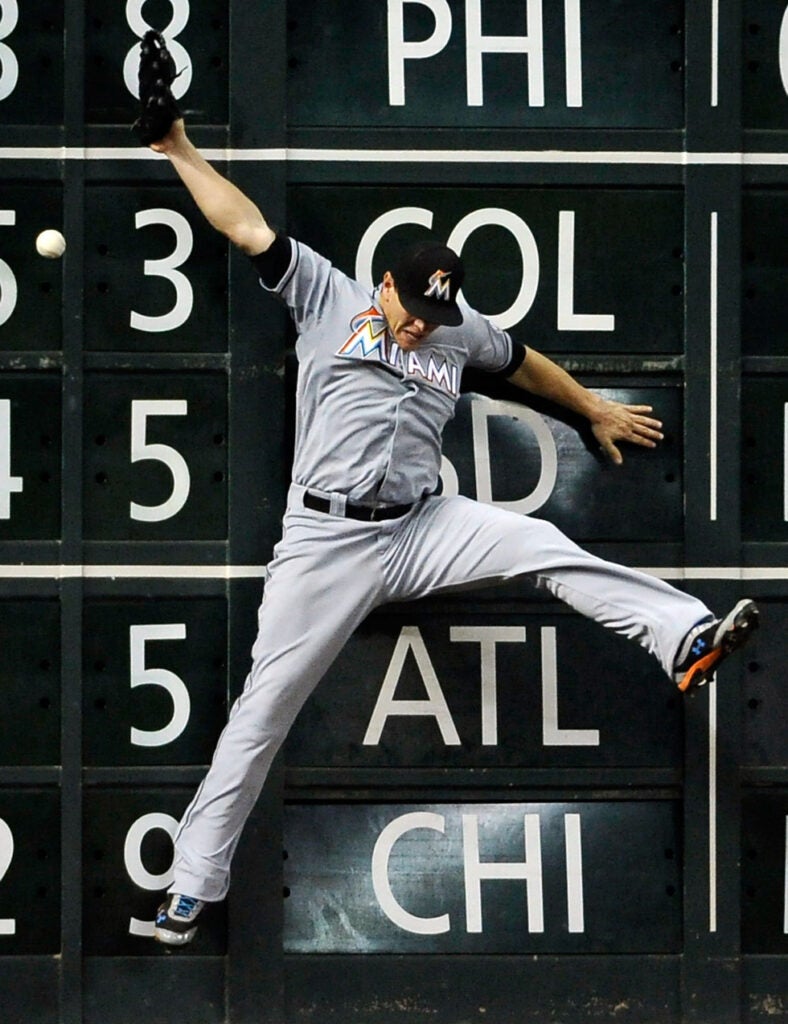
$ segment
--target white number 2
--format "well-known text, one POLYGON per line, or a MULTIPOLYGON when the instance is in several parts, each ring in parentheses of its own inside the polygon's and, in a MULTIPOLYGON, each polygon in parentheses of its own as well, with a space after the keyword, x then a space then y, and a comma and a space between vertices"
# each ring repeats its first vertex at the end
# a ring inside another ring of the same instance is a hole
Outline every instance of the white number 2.
POLYGON ((186 639, 186 627, 184 623, 130 625, 130 688, 148 685, 163 687, 170 695, 173 705, 173 713, 167 725, 157 730, 141 730, 132 726, 130 730, 130 742, 136 746, 150 747, 167 745, 181 735, 189 721, 190 711, 190 699, 188 689, 180 677, 166 669, 146 667, 145 645, 147 641, 182 640, 186 639))
POLYGON ((191 314, 193 306, 193 290, 189 279, 178 268, 190 257, 193 246, 193 237, 190 225, 184 216, 174 210, 163 208, 153 208, 137 212, 135 219, 136 229, 153 224, 164 224, 173 230, 177 244, 170 255, 160 259, 144 261, 144 275, 149 276, 159 276, 169 280, 175 289, 176 301, 172 309, 165 314, 150 316, 131 311, 130 324, 133 329, 148 332, 163 332, 176 329, 184 324, 191 314))
POLYGON ((188 466, 184 458, 177 450, 166 444, 148 443, 146 439, 147 421, 149 416, 186 415, 188 410, 187 400, 131 400, 131 462, 154 460, 164 463, 172 473, 173 487, 170 496, 161 504, 153 506, 142 505, 132 501, 130 505, 130 518, 145 522, 159 522, 175 516, 184 506, 188 498, 190 487, 190 475, 188 466))
MULTIPOLYGON (((5 875, 13 859, 14 847, 13 835, 10 828, 4 820, 0 818, 0 882, 5 875)), ((16 920, 12 918, 10 919, 0 919, 0 936, 5 935, 14 935, 16 931, 16 920)))

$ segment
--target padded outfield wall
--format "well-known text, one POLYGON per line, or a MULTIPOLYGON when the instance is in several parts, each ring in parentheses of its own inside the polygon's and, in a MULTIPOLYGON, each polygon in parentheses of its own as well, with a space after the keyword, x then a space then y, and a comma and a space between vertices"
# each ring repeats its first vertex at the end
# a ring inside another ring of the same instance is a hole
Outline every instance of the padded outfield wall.
POLYGON ((788 6, 780 0, 229 0, 0 0, 0 622, 3 707, 0 728, 0 1015, 6 1024, 292 1024, 296 1022, 560 1024, 764 1024, 788 1018, 788 732, 784 663, 788 617, 788 6), (200 218, 165 160, 137 146, 130 132, 138 37, 150 26, 165 31, 182 74, 176 85, 195 142, 281 226, 371 283, 404 240, 429 230, 464 252, 468 301, 605 395, 655 406, 667 436, 657 451, 629 450, 620 469, 602 461, 581 424, 509 387, 470 377, 444 442, 443 489, 548 518, 594 552, 643 568, 725 609, 743 595, 759 599, 764 629, 706 690, 682 698, 648 657, 521 584, 379 610, 360 627, 300 716, 239 847, 229 901, 210 910, 195 945, 173 954, 150 941, 151 916, 170 878, 173 828, 200 779, 247 668, 266 563, 277 538, 290 462, 295 364, 290 327, 248 267, 200 218), (69 245, 61 262, 37 257, 33 239, 46 226, 63 229, 69 245))

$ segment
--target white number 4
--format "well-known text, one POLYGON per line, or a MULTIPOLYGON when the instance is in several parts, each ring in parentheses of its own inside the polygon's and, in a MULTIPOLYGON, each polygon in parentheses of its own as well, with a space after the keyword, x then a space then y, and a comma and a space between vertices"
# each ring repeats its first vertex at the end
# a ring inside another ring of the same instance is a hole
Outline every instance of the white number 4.
POLYGON ((23 477, 11 475, 11 446, 10 439, 11 403, 9 399, 0 399, 0 519, 10 519, 10 497, 12 493, 20 493, 23 489, 23 477))

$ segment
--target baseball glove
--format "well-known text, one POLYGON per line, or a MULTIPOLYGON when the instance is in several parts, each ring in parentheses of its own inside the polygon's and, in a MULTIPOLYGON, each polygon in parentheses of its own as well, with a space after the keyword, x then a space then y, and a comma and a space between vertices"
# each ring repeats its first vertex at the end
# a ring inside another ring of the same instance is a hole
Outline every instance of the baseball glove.
POLYGON ((179 73, 162 35, 154 30, 148 30, 142 39, 140 47, 140 60, 138 76, 141 111, 132 128, 144 146, 161 140, 168 132, 174 121, 181 117, 181 112, 171 90, 171 85, 179 73))

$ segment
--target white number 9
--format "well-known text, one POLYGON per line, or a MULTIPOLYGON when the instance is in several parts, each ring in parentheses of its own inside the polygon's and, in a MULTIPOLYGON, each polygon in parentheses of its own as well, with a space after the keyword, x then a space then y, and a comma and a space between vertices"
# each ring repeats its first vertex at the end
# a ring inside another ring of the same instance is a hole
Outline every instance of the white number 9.
MULTIPOLYGON (((162 829, 173 839, 179 823, 171 816, 163 813, 149 813, 136 820, 128 831, 124 845, 124 863, 129 877, 134 884, 145 890, 154 891, 165 888, 173 881, 173 864, 161 875, 154 875, 147 870, 142 861, 142 844, 145 837, 151 830, 162 829)), ((129 923, 129 934, 147 937, 153 936, 154 921, 142 921, 131 916, 129 923)))

